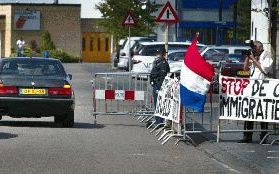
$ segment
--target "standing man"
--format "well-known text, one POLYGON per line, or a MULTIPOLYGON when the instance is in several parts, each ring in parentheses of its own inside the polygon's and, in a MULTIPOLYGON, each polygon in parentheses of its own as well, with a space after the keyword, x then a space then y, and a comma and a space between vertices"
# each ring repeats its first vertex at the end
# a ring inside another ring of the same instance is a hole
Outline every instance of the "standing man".
MULTIPOLYGON (((164 80, 166 76, 170 71, 170 68, 168 63, 166 59, 166 53, 167 53, 165 48, 160 48, 162 49, 157 50, 158 56, 153 63, 153 67, 151 71, 150 77, 150 81, 153 88, 153 94, 154 104, 156 108, 156 106, 158 91, 159 91, 164 80)), ((164 119, 160 117, 155 117, 156 124, 158 124, 163 123, 164 119)))
MULTIPOLYGON (((249 70, 250 67, 250 78, 252 79, 256 79, 261 80, 267 78, 267 74, 272 72, 272 65, 273 61, 271 57, 271 54, 263 49, 263 44, 259 41, 254 41, 252 45, 252 51, 247 52, 244 64, 244 70, 249 70)), ((252 142, 252 138, 253 132, 244 132, 244 134, 243 139, 238 142, 240 143, 250 143, 252 142)), ((253 122, 251 121, 245 121, 244 124, 244 129, 247 130, 252 130, 253 128, 253 122)), ((261 122, 261 129, 268 129, 268 123, 266 122, 261 122)), ((265 136, 267 132, 261 132, 260 136, 260 140, 261 139, 265 136)))
POLYGON ((22 37, 17 41, 16 46, 17 44, 17 57, 23 57, 24 56, 24 52, 25 40, 24 42, 23 37, 22 37))

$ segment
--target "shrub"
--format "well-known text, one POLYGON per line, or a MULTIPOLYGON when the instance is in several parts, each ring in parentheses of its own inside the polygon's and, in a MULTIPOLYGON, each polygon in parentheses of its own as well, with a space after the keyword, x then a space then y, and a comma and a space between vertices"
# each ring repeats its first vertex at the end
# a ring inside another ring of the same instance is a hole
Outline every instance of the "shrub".
POLYGON ((79 59, 67 53, 61 49, 54 49, 56 50, 52 50, 50 51, 50 55, 49 57, 55 58, 60 60, 61 62, 66 63, 75 63, 79 62, 79 59))

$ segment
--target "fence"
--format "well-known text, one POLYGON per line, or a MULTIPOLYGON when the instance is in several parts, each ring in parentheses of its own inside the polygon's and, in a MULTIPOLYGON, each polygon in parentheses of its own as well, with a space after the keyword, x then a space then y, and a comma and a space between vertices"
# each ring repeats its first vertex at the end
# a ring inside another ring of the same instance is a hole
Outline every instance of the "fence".
POLYGON ((152 90, 151 86, 149 83, 149 74, 138 74, 126 72, 120 72, 118 73, 96 73, 92 81, 93 85, 93 117, 100 114, 111 115, 130 115, 142 110, 152 110, 153 102, 152 94, 151 90, 152 90))
MULTIPOLYGON (((171 137, 177 137, 181 138, 176 143, 176 144, 180 141, 185 141, 190 142, 194 145, 198 144, 192 139, 190 135, 197 134, 210 134, 214 136, 217 134, 216 138, 218 143, 220 138, 220 133, 225 133, 258 132, 262 132, 264 131, 269 132, 264 139, 261 140, 260 144, 262 144, 265 139, 270 135, 278 135, 277 124, 274 124, 274 130, 262 130, 262 129, 244 130, 238 127, 243 125, 241 120, 241 122, 229 119, 219 119, 220 111, 222 107, 222 101, 219 100, 222 95, 221 90, 218 95, 213 96, 211 92, 208 93, 206 106, 205 107, 205 112, 203 113, 196 112, 193 110, 186 109, 182 107, 179 111, 184 111, 176 114, 181 116, 184 115, 183 122, 177 122, 172 119, 171 113, 167 117, 165 112, 155 113, 158 117, 159 116, 168 120, 173 120, 172 128, 168 128, 162 124, 156 126, 150 131, 157 133, 154 135, 159 135, 163 130, 163 134, 157 140, 163 140, 162 144, 166 143, 171 137), (173 124, 178 124, 181 126, 174 127, 173 124), (160 129, 156 129, 160 126, 164 126, 160 129)), ((168 94, 170 90, 164 90, 168 88, 163 86, 161 87, 162 91, 165 91, 166 95, 171 98, 176 98, 168 94)), ((278 139, 274 139, 271 143, 272 144, 279 140, 278 139)), ((159 98, 163 100, 163 102, 170 103, 169 101, 165 102, 164 97, 159 98)), ((178 108, 178 102, 176 107, 173 108, 178 108)), ((158 109, 163 111, 165 109, 158 109)), ((157 110, 158 105, 157 104, 156 109, 157 110)), ((240 87, 236 89, 241 89, 240 87)))
MULTIPOLYGON (((93 114, 95 117, 99 114, 108 115, 132 115, 142 122, 146 122, 152 120, 155 115, 171 121, 171 127, 164 124, 155 125, 155 120, 149 125, 148 129, 151 129, 151 133, 155 132, 156 136, 160 135, 159 140, 163 140, 162 144, 165 144, 171 137, 179 137, 176 144, 181 141, 191 142, 194 146, 198 144, 189 135, 204 133, 213 135, 217 134, 216 138, 218 143, 220 138, 220 133, 251 132, 269 131, 265 138, 270 135, 278 135, 276 124, 274 126, 274 130, 245 130, 239 129, 239 123, 229 119, 219 119, 220 111, 222 104, 220 100, 219 100, 222 95, 219 90, 219 95, 212 95, 212 91, 208 93, 204 113, 199 113, 180 106, 179 85, 179 80, 166 77, 158 96, 156 110, 154 110, 153 105, 152 88, 149 82, 149 74, 139 74, 122 72, 120 73, 96 73, 93 80, 93 114)), ((279 140, 273 139, 272 144, 279 140)))

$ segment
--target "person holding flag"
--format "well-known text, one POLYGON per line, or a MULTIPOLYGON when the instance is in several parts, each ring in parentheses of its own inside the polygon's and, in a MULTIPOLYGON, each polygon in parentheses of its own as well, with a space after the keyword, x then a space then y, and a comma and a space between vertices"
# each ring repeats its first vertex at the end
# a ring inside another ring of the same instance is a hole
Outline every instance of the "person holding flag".
POLYGON ((210 88, 210 85, 213 79, 214 73, 214 67, 203 59, 198 50, 197 46, 198 38, 199 34, 197 33, 186 53, 184 59, 184 63, 181 68, 180 83, 180 90, 181 104, 185 106, 185 108, 192 109, 198 112, 204 112, 204 107, 206 100, 206 96, 210 88))

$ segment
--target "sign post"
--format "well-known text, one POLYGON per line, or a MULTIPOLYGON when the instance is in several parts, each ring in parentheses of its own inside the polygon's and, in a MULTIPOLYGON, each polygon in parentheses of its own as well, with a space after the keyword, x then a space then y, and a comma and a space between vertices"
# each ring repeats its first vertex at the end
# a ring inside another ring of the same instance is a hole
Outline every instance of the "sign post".
MULTIPOLYGON (((168 51, 168 41, 169 29, 169 25, 175 23, 177 23, 179 20, 178 16, 176 12, 171 5, 169 1, 167 1, 167 2, 159 14, 156 18, 156 22, 162 22, 166 24, 165 37, 165 47, 167 53, 168 51)), ((168 56, 168 55, 169 54, 165 55, 168 56)))
POLYGON ((130 46, 130 30, 131 26, 136 26, 137 22, 134 18, 131 12, 129 11, 124 18, 123 22, 122 23, 123 26, 127 26, 129 27, 128 40, 128 55, 129 63, 128 61, 129 72, 131 72, 131 61, 130 46))

